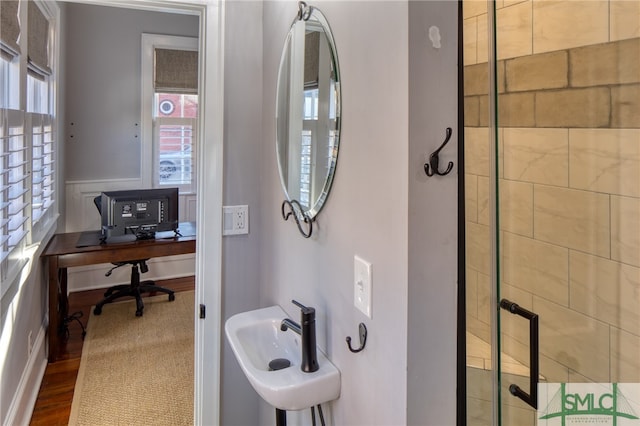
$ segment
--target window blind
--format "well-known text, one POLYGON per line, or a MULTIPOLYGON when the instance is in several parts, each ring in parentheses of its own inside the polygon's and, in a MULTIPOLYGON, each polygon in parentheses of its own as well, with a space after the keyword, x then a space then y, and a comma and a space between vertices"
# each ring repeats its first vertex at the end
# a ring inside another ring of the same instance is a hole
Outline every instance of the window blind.
POLYGON ((30 74, 41 79, 51 74, 51 70, 49 66, 49 22, 40 9, 33 1, 29 1, 28 4, 28 60, 28 70, 30 74))
POLYGON ((175 93, 183 93, 196 94, 198 87, 198 51, 183 50, 165 49, 156 48, 154 51, 154 88, 156 92, 175 93))
POLYGON ((304 79, 304 85, 305 89, 317 88, 319 79, 319 61, 320 33, 316 31, 313 31, 305 35, 304 79))
POLYGON ((22 111, 6 110, 6 120, 3 124, 0 136, 0 154, 2 161, 2 168, 0 172, 0 223, 2 232, 0 236, 1 249, 0 260, 4 261, 10 254, 23 240, 27 233, 28 186, 28 156, 24 132, 24 115, 22 111))
POLYGON ((19 1, 7 0, 0 0, 0 55, 9 60, 20 54, 20 48, 18 42, 20 34, 20 24, 18 16, 19 8, 19 1))
POLYGON ((31 203, 32 211, 32 224, 37 223, 53 203, 54 188, 53 181, 54 176, 53 172, 54 168, 53 129, 50 116, 42 114, 31 114, 32 130, 32 199, 31 203))

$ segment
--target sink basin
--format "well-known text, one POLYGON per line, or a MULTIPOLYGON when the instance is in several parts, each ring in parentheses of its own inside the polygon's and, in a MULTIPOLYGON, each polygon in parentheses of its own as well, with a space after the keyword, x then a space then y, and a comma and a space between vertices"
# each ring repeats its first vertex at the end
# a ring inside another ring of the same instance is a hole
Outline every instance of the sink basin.
POLYGON ((254 389, 267 403, 281 410, 300 410, 339 398, 340 392, 340 372, 327 358, 318 348, 317 354, 319 370, 311 373, 304 372, 300 369, 301 361, 301 337, 291 330, 280 331, 280 322, 289 315, 279 306, 270 307, 237 314, 226 320, 225 329, 227 338, 239 364, 254 389), (292 363, 289 367, 275 371, 270 371, 269 362, 282 357, 292 363))

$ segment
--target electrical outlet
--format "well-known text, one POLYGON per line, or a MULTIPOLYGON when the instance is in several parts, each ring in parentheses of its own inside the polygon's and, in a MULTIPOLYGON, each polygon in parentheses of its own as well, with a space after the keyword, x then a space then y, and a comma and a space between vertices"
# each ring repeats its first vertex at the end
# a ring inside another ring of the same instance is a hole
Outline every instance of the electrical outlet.
POLYGON ((372 317, 371 307, 372 303, 372 264, 355 255, 354 258, 354 305, 357 308, 370 318, 372 317))
POLYGON ((238 206, 223 206, 223 235, 230 235, 249 234, 249 222, 248 205, 240 205, 238 206))

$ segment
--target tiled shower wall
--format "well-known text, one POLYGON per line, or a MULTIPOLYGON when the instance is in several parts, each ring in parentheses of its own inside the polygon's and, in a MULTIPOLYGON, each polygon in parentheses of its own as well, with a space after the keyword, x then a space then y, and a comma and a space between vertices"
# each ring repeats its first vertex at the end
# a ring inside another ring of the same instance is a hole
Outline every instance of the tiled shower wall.
MULTIPOLYGON (((501 295, 540 315, 541 372, 549 382, 640 382, 640 1, 601 1, 504 1, 497 1, 497 67, 499 159, 501 295)), ((464 2, 465 112, 465 156, 467 247, 467 330, 490 342, 490 296, 489 160, 488 38, 486 1, 464 2)), ((504 336, 501 350, 524 363, 528 363, 528 323, 502 313, 504 336)))

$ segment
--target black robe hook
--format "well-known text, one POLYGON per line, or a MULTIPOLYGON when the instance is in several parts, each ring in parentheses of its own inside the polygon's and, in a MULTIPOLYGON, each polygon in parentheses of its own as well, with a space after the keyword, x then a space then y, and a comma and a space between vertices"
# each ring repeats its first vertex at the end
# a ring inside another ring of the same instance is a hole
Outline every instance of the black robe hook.
POLYGON ((446 129, 446 137, 444 141, 439 148, 430 155, 428 165, 426 162, 424 165, 424 170, 426 174, 430 177, 436 174, 442 176, 446 175, 451 172, 453 167, 454 163, 450 161, 446 170, 442 172, 439 171, 439 153, 449 141, 451 137, 452 133, 452 129, 448 126, 446 129))
POLYGON ((351 344, 351 340, 352 340, 350 336, 346 337, 346 342, 350 351, 353 353, 358 353, 362 351, 365 347, 366 346, 367 334, 368 334, 366 326, 364 323, 360 323, 359 326, 359 331, 360 347, 356 349, 357 348, 353 348, 351 344))

